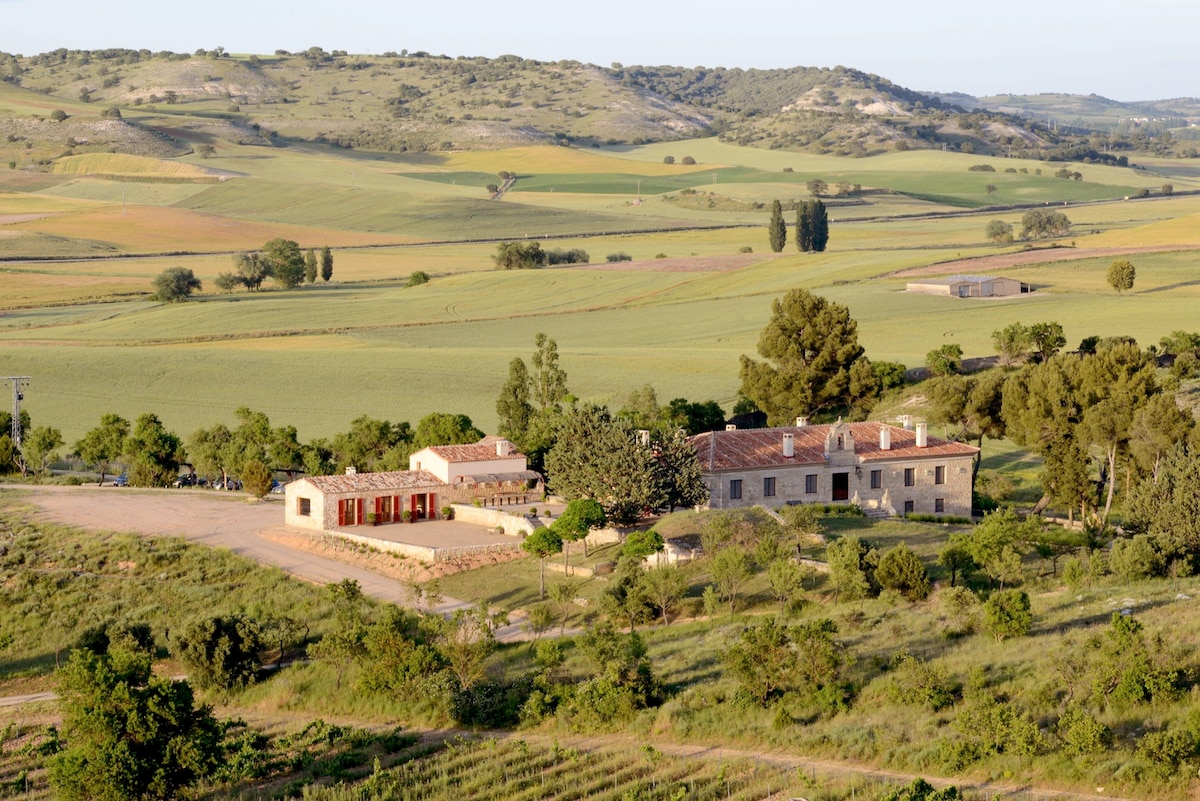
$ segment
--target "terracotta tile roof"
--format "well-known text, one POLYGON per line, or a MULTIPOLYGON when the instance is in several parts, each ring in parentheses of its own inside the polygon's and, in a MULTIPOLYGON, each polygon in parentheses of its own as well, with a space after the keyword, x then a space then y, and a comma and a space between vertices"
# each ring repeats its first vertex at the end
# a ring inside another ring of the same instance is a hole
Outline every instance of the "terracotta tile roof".
POLYGON ((449 487, 429 471, 412 471, 368 472, 352 474, 343 474, 324 476, 311 476, 301 480, 310 482, 317 489, 327 494, 388 491, 449 487))
MULTIPOLYGON (((778 466, 825 464, 825 440, 833 425, 812 425, 810 426, 709 432, 692 437, 690 441, 696 449, 701 469, 706 472, 778 466), (794 435, 794 458, 783 457, 783 435, 788 433, 794 435)), ((855 454, 862 462, 958 457, 972 456, 979 450, 973 446, 928 436, 926 447, 917 448, 915 431, 876 422, 847 424, 855 441, 855 454), (891 449, 884 451, 879 446, 880 429, 886 425, 891 430, 891 449)))
POLYGON ((524 460, 525 456, 513 448, 512 452, 504 456, 498 455, 495 440, 489 445, 482 442, 473 444, 431 446, 427 449, 450 463, 466 463, 490 461, 500 459, 517 459, 524 460))

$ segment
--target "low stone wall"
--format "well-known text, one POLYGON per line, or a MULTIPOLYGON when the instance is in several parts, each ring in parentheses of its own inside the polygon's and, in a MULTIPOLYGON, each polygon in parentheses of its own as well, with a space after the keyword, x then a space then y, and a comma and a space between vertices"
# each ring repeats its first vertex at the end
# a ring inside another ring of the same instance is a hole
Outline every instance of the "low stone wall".
POLYGON ((485 544, 481 545, 440 548, 416 545, 371 537, 347 532, 342 530, 334 530, 331 535, 384 552, 401 554, 429 562, 439 562, 472 555, 517 551, 521 547, 519 542, 485 544))
POLYGON ((495 509, 463 504, 453 504, 452 508, 454 513, 454 519, 494 529, 503 529, 504 534, 522 539, 532 533, 541 523, 526 517, 515 515, 495 509))

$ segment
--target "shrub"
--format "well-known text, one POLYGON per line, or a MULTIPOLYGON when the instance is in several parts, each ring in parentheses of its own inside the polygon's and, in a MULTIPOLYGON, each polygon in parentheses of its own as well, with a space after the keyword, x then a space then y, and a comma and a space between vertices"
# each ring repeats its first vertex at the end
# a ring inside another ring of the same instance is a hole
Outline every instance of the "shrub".
POLYGON ((407 287, 412 287, 424 284, 429 282, 430 277, 425 271, 414 271, 410 275, 406 284, 407 287))
POLYGON ((746 245, 748 246, 743 246, 739 248, 739 253, 753 253, 753 247, 746 245))
POLYGON ((270 468, 258 460, 249 460, 245 465, 241 476, 245 490, 253 496, 260 498, 265 497, 271 489, 273 480, 270 468))
POLYGON ((1103 752, 1111 746, 1113 739, 1112 731, 1078 704, 1073 702, 1067 708, 1055 726, 1055 731, 1062 744, 1062 751, 1073 756, 1081 756, 1103 752))
POLYGON ((247 686, 255 681, 260 665, 258 654, 261 647, 259 628, 254 621, 235 615, 228 618, 216 616, 196 621, 186 627, 175 639, 174 655, 188 668, 189 680, 199 687, 226 690, 247 686))
POLYGON ((606 256, 606 260, 608 263, 627 262, 634 260, 630 254, 623 252, 617 252, 615 253, 611 253, 606 256))
POLYGON ((945 668, 921 661, 907 652, 900 652, 892 659, 893 671, 892 679, 887 691, 890 699, 897 703, 912 706, 925 706, 936 712, 954 704, 956 687, 945 668))
POLYGON ((686 156, 681 160, 681 164, 686 165, 696 165, 696 160, 690 156, 686 156))
POLYGON ((1033 619, 1029 597, 1025 592, 1011 589, 994 592, 984 605, 984 629, 999 642, 1007 638, 1025 636, 1031 630, 1033 619))
POLYGON ((1165 568, 1164 560, 1156 549, 1150 536, 1145 534, 1138 534, 1131 538, 1120 538, 1113 541, 1109 563, 1111 571, 1126 582, 1139 580, 1162 574, 1165 568))
POLYGON ((981 172, 996 172, 995 168, 989 164, 980 164, 967 167, 968 171, 981 172))
POLYGON ((675 160, 674 156, 668 155, 663 158, 663 164, 674 164, 675 160))
POLYGON ((901 593, 909 601, 918 601, 926 598, 930 590, 930 584, 924 564, 918 556, 902 542, 884 553, 880 559, 875 572, 876 579, 882 588, 895 590, 901 593))
POLYGON ((450 520, 454 519, 454 510, 452 506, 448 505, 441 506, 441 514, 442 518, 446 520, 450 520))

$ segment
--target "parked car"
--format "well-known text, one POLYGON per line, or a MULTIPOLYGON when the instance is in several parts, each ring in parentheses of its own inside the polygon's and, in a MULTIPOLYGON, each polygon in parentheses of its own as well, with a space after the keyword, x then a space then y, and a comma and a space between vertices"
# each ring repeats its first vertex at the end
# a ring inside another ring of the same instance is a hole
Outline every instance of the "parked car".
POLYGON ((233 491, 242 489, 242 482, 235 478, 229 477, 223 480, 219 479, 214 482, 212 486, 216 489, 219 489, 233 491))
POLYGON ((269 493, 276 494, 284 494, 285 490, 285 485, 277 480, 273 480, 271 488, 269 493))
POLYGON ((124 472, 111 480, 111 485, 117 487, 128 487, 128 475, 124 472))
POLYGON ((195 486, 204 486, 206 482, 194 473, 180 475, 173 485, 176 488, 195 486))

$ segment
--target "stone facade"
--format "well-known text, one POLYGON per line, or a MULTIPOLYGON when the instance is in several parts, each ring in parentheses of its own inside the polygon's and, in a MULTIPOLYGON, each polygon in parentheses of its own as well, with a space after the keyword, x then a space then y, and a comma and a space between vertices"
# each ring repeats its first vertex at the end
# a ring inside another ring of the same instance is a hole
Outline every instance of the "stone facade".
POLYGON ((435 446, 426 447, 410 456, 410 471, 426 470, 451 487, 449 498, 456 503, 469 504, 476 500, 488 505, 502 505, 521 504, 541 500, 544 494, 544 484, 539 473, 527 469, 527 458, 515 448, 512 442, 502 437, 488 436, 474 444, 435 446))
POLYGON ((970 516, 972 495, 972 463, 978 448, 928 436, 923 423, 915 431, 879 423, 839 423, 835 425, 800 426, 787 428, 732 430, 705 433, 692 438, 710 495, 709 508, 734 508, 757 505, 776 507, 800 503, 854 503, 869 513, 892 516, 910 513, 970 516))
POLYGON ((402 523, 406 511, 412 521, 438 518, 440 505, 448 502, 450 487, 427 471, 394 471, 374 473, 354 473, 342 475, 306 477, 289 483, 285 488, 285 524, 293 526, 324 531, 360 526, 402 523))

